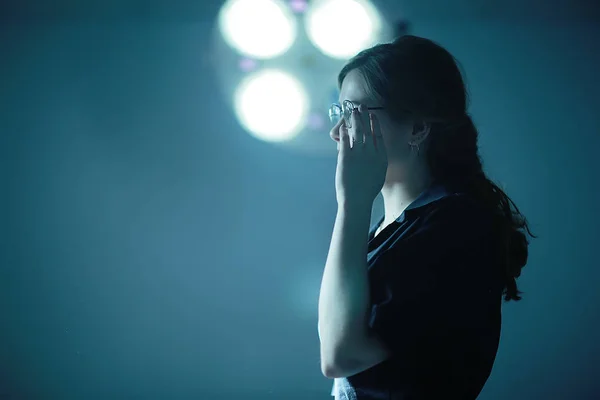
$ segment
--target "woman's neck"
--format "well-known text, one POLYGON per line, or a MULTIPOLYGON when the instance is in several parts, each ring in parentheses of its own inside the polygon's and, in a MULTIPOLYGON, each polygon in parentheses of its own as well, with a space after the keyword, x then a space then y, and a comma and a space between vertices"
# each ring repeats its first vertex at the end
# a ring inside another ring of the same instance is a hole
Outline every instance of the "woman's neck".
POLYGON ((412 202, 424 191, 431 185, 431 178, 429 174, 424 171, 421 173, 415 173, 411 174, 409 179, 386 181, 381 191, 383 197, 385 216, 383 225, 387 225, 397 219, 412 202))

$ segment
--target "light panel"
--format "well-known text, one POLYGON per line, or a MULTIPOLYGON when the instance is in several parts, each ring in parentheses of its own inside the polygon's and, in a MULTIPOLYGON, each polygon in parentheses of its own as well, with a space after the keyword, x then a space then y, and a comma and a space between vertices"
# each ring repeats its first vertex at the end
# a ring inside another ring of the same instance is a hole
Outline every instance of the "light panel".
POLYGON ((297 34, 297 24, 296 19, 286 4, 278 0, 229 0, 222 6, 219 16, 219 28, 227 44, 244 55, 261 59, 266 59, 279 56, 286 52, 295 41, 297 34))
POLYGON ((362 50, 375 44, 380 34, 382 22, 379 14, 374 6, 368 0, 317 0, 312 3, 305 16, 305 23, 308 37, 319 50, 328 56, 339 59, 348 59, 362 50))
POLYGON ((302 84, 293 76, 281 70, 267 69, 248 75, 240 84, 235 92, 234 99, 234 106, 236 115, 241 124, 253 135, 262 140, 276 142, 290 140, 303 128, 306 122, 309 105, 308 97, 302 84))

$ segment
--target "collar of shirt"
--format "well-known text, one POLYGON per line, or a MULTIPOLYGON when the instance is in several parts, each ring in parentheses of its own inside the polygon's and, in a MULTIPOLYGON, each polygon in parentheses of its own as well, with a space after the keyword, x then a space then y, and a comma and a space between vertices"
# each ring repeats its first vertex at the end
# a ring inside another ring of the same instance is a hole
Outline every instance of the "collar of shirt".
MULTIPOLYGON (((442 185, 433 185, 424 191, 413 201, 395 221, 400 223, 405 221, 406 214, 414 213, 426 206, 439 200, 454 194, 455 193, 450 192, 442 185)), ((379 227, 383 221, 385 216, 382 216, 371 229, 371 233, 379 227)))
POLYGON ((430 187, 424 191, 405 209, 404 213, 411 212, 416 209, 421 208, 432 203, 448 196, 452 194, 445 187, 441 185, 435 185, 430 187))

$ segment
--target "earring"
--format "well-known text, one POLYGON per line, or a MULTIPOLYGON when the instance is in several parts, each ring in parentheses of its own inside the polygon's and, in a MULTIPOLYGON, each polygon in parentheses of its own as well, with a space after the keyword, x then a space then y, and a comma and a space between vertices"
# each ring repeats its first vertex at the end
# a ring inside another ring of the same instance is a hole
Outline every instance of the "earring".
POLYGON ((417 150, 416 155, 419 156, 419 150, 420 152, 419 144, 414 142, 409 142, 409 144, 411 147, 411 153, 415 146, 417 150))

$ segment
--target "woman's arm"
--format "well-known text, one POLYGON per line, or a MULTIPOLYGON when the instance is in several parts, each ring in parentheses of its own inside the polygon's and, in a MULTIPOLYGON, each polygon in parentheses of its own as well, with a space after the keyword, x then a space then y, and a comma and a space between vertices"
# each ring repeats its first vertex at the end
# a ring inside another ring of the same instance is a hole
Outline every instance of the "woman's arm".
POLYGON ((353 375, 369 368, 388 358, 389 353, 382 343, 369 332, 367 321, 370 305, 370 299, 367 264, 367 250, 371 208, 371 204, 341 204, 338 209, 320 290, 319 303, 318 329, 320 338, 321 368, 324 375, 331 378, 353 375))

